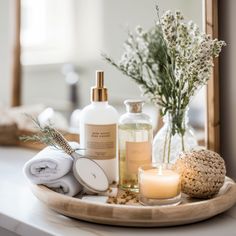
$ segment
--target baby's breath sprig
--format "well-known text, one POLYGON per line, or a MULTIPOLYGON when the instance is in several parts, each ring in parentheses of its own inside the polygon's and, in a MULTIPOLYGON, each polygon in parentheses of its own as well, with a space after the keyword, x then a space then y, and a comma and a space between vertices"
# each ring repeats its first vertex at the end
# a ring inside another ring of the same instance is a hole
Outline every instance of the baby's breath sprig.
POLYGON ((182 14, 178 10, 174 13, 167 11, 160 17, 158 5, 156 7, 158 20, 154 26, 146 32, 138 25, 134 33, 129 33, 128 38, 124 44, 124 52, 119 62, 117 62, 105 54, 102 55, 105 60, 133 80, 139 85, 142 92, 155 105, 159 106, 161 117, 168 113, 172 118, 172 124, 171 131, 172 135, 179 134, 183 137, 185 132, 184 119, 184 113, 192 98, 200 88, 206 84, 209 79, 213 64, 213 58, 218 57, 222 47, 226 45, 224 41, 220 41, 212 38, 204 33, 200 32, 199 27, 191 21, 186 23, 182 14))

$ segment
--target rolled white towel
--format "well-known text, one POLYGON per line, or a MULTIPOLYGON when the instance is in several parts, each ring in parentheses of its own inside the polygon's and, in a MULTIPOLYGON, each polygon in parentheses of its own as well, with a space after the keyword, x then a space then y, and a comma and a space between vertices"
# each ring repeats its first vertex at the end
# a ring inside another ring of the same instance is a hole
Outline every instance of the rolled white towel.
MULTIPOLYGON (((54 147, 49 146, 45 148, 37 154, 31 159, 27 162, 25 164, 23 168, 23 171, 25 175, 30 181, 31 182, 35 184, 44 184, 50 182, 50 181, 58 179, 67 174, 71 169, 73 164, 73 160, 71 156, 65 153, 64 151, 57 149, 54 147)), ((79 144, 74 142, 69 144, 74 148, 78 148, 79 144)))
POLYGON ((74 196, 79 193, 82 189, 82 185, 75 179, 72 172, 69 172, 68 174, 60 178, 49 182, 50 183, 42 184, 59 193, 61 193, 70 196, 74 196))

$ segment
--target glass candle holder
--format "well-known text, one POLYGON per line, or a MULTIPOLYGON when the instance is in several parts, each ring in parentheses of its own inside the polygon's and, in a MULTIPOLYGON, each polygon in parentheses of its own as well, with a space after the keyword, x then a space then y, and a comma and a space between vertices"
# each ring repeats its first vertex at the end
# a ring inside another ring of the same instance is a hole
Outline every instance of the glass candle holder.
POLYGON ((180 175, 177 171, 173 170, 173 165, 169 164, 149 164, 151 165, 146 165, 139 167, 139 200, 141 204, 146 205, 156 205, 160 206, 171 205, 178 205, 181 201, 181 179, 180 175))

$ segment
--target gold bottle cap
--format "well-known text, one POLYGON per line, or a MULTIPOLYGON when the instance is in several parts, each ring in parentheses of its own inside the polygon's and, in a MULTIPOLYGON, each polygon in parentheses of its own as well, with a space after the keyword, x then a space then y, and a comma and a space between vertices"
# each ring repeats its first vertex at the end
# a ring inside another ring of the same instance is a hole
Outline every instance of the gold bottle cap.
POLYGON ((98 70, 96 72, 96 86, 94 87, 92 87, 91 98, 92 101, 98 102, 107 101, 108 99, 107 90, 108 89, 104 87, 104 71, 98 70))
POLYGON ((126 106, 126 108, 127 112, 134 113, 140 113, 142 112, 142 108, 144 104, 144 101, 140 99, 127 99, 129 100, 125 100, 124 103, 126 106))

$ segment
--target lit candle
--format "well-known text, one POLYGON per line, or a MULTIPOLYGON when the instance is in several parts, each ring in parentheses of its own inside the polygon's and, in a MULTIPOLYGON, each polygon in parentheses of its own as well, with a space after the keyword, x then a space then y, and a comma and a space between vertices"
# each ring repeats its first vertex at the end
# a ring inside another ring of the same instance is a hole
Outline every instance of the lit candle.
POLYGON ((141 197, 142 200, 142 198, 149 199, 160 199, 158 200, 167 199, 171 199, 176 197, 180 195, 180 175, 176 172, 164 166, 159 166, 159 168, 151 166, 148 168, 144 169, 140 168, 139 171, 139 189, 141 197))

